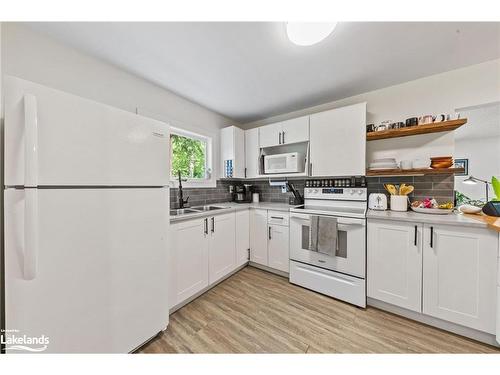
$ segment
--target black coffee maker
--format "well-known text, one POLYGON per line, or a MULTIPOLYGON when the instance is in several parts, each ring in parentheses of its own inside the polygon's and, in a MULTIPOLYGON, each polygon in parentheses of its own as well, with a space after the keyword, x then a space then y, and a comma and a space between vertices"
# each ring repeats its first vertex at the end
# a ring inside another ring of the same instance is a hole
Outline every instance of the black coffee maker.
POLYGON ((235 191, 233 194, 233 201, 237 203, 250 203, 252 200, 252 194, 253 192, 252 185, 247 184, 243 184, 241 185, 236 185, 235 187, 235 191))

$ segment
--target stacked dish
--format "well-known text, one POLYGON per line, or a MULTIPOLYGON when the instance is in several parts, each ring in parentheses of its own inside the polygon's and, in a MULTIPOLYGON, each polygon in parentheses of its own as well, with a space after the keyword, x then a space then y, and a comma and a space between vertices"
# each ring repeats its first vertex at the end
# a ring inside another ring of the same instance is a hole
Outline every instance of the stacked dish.
POLYGON ((372 170, 393 169, 398 169, 398 163, 397 163, 395 158, 382 158, 380 159, 376 159, 371 162, 368 169, 372 170))
POLYGON ((446 156, 442 157, 432 157, 431 160, 431 168, 438 169, 440 169, 449 168, 453 166, 453 160, 452 156, 446 156))

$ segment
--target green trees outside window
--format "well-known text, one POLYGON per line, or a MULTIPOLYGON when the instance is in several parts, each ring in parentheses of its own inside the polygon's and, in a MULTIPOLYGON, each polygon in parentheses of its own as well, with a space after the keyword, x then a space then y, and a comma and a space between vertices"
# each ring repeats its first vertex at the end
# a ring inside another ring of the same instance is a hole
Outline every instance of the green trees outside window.
POLYGON ((170 140, 171 146, 171 174, 174 179, 178 176, 178 171, 180 171, 183 178, 196 179, 206 179, 206 143, 201 140, 182 136, 175 134, 171 134, 170 140))

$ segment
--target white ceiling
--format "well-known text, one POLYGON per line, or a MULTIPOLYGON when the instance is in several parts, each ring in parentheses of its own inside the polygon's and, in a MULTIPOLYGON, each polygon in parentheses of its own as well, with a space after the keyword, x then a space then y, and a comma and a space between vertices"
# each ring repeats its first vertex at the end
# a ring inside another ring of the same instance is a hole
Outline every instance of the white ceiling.
POLYGON ((500 57, 500 23, 340 23, 332 34, 319 44, 307 47, 295 46, 288 41, 283 23, 213 23, 32 23, 28 25, 74 47, 133 73, 217 112, 242 123, 301 109, 403 82, 500 57))

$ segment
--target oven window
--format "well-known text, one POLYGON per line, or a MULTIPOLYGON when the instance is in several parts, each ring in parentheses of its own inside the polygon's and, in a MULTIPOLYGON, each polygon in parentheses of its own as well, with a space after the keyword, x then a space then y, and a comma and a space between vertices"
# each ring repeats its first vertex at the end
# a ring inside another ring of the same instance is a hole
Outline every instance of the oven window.
MULTIPOLYGON (((311 230, 311 225, 301 225, 301 248, 309 251, 322 252, 318 251, 317 238, 315 241, 314 235, 311 230)), ((347 258, 347 232, 340 230, 337 233, 337 241, 335 253, 335 257, 347 258)), ((333 243, 332 246, 336 246, 333 243)))

